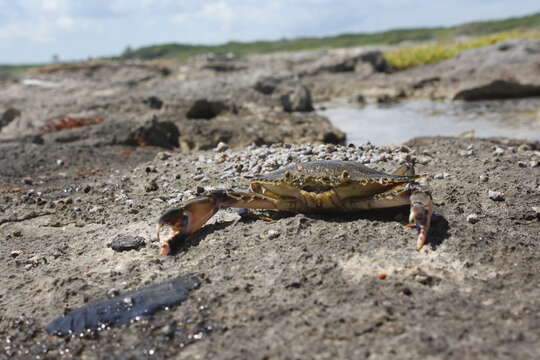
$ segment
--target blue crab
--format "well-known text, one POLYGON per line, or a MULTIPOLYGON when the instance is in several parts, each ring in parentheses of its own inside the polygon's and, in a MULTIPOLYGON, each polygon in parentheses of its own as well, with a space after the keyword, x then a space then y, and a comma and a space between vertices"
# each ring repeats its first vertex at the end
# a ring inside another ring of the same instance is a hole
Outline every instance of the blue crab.
POLYGON ((410 212, 408 228, 416 228, 418 232, 416 249, 420 250, 426 242, 432 215, 432 201, 431 192, 428 186, 419 182, 426 175, 416 175, 413 165, 405 164, 390 174, 369 168, 357 162, 328 160, 293 164, 256 178, 252 179, 249 191, 244 192, 217 190, 186 202, 182 207, 168 210, 158 219, 157 234, 158 242, 161 227, 167 225, 172 229, 171 235, 161 243, 161 255, 167 255, 170 251, 170 241, 178 235, 187 235, 195 233, 221 208, 238 208, 261 209, 308 213, 313 212, 350 212, 410 205, 410 212))

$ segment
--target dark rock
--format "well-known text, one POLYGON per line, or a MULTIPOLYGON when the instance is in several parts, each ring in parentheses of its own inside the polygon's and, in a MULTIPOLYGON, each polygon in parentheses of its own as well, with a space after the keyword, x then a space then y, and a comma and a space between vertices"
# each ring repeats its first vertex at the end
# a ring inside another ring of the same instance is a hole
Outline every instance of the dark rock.
POLYGON ((309 112, 314 110, 311 96, 310 92, 304 85, 299 85, 281 95, 280 100, 284 111, 289 112, 309 112))
POLYGON ((441 81, 441 78, 437 76, 435 77, 431 77, 423 79, 422 79, 413 85, 414 90, 415 89, 419 89, 423 88, 427 86, 433 85, 441 81))
POLYGON ((369 63, 373 68, 377 72, 389 73, 393 71, 392 66, 388 63, 384 57, 382 52, 378 50, 370 51, 365 53, 361 55, 359 59, 360 61, 369 63))
POLYGON ((199 99, 193 104, 186 114, 187 118, 192 119, 211 119, 217 116, 224 111, 228 109, 228 106, 224 102, 218 101, 209 101, 205 99, 199 99))
POLYGON ((166 121, 159 121, 158 117, 154 115, 146 117, 140 121, 139 126, 130 131, 126 139, 119 142, 130 145, 149 146, 157 146, 167 148, 179 147, 179 140, 180 132, 174 123, 166 121))
POLYGON ((195 275, 188 274, 157 284, 152 285, 105 300, 94 302, 66 314, 52 321, 45 329, 48 333, 60 336, 76 335, 88 331, 92 332, 105 329, 109 327, 115 327, 129 324, 131 320, 139 316, 147 317, 166 307, 173 307, 187 300, 190 291, 199 288, 201 282, 195 275))
POLYGON ((265 77, 260 79, 255 83, 254 88, 257 91, 263 94, 268 95, 272 94, 280 83, 282 81, 281 80, 275 77, 265 77))
POLYGON ((20 110, 13 108, 8 108, 8 109, 4 111, 4 112, 0 118, 0 130, 4 127, 6 126, 14 120, 21 115, 21 114, 20 110))
POLYGON ((45 141, 44 140, 43 136, 39 135, 34 135, 36 136, 32 136, 31 141, 33 143, 39 145, 43 145, 45 141))
POLYGON ((131 250, 137 250, 145 246, 145 239, 139 236, 123 235, 118 235, 110 242, 110 247, 115 251, 121 252, 131 250))
POLYGON ((522 83, 503 80, 496 80, 488 84, 459 91, 454 97, 454 100, 463 100, 468 101, 487 100, 514 98, 520 98, 536 96, 540 96, 540 85, 520 84, 522 83))
POLYGON ((335 131, 329 131, 325 133, 324 132, 323 139, 322 138, 323 143, 327 143, 339 145, 343 145, 345 143, 346 139, 346 135, 345 133, 338 130, 333 130, 335 131))
POLYGON ((143 100, 143 103, 149 106, 150 108, 155 109, 161 109, 163 105, 163 101, 157 97, 155 96, 151 96, 143 100))

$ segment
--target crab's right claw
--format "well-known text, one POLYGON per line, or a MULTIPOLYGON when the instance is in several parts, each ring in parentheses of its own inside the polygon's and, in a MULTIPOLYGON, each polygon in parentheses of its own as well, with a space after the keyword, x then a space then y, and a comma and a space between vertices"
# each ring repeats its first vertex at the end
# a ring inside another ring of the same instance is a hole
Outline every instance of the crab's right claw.
POLYGON ((158 223, 156 229, 158 242, 159 240, 161 227, 166 225, 170 227, 172 231, 170 236, 161 243, 160 255, 168 255, 170 252, 170 241, 178 235, 187 235, 192 234, 202 227, 219 209, 219 200, 209 197, 202 197, 188 201, 183 207, 171 209, 167 211, 158 219, 158 223))
POLYGON ((411 205, 409 221, 410 223, 407 227, 415 227, 418 231, 418 235, 416 249, 418 251, 422 249, 427 239, 427 235, 430 227, 432 215, 432 207, 433 209, 431 192, 426 190, 416 190, 411 194, 410 199, 411 205))

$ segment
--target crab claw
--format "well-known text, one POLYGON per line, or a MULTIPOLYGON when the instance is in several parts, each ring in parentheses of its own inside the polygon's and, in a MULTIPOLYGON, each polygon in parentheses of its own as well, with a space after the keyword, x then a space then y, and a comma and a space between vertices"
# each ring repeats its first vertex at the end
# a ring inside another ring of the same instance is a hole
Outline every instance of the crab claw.
POLYGON ((431 194, 429 191, 417 189, 410 196, 411 207, 409 219, 410 224, 406 227, 413 227, 417 229, 418 235, 416 250, 418 251, 422 249, 427 239, 427 236, 430 226, 432 214, 432 201, 431 194))
POLYGON ((168 255, 170 252, 170 241, 178 235, 188 235, 193 233, 202 227, 218 210, 220 206, 219 200, 214 197, 202 197, 188 201, 185 205, 180 208, 171 209, 165 212, 158 220, 156 229, 158 242, 160 239, 160 231, 162 227, 166 225, 170 227, 172 231, 171 235, 161 243, 160 255, 168 255))

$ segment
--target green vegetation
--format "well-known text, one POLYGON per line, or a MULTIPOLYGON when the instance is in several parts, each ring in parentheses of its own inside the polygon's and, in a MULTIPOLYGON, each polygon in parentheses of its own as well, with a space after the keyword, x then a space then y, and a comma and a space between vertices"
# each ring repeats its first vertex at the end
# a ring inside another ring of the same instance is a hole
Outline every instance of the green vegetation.
POLYGON ((13 75, 15 76, 23 74, 25 71, 31 68, 38 66, 39 65, 0 65, 0 77, 13 75))
POLYGON ((446 41, 422 45, 398 48, 394 50, 386 51, 384 54, 385 59, 395 68, 400 70, 416 66, 440 61, 451 58, 460 52, 465 50, 499 43, 514 38, 540 38, 540 32, 525 32, 516 30, 478 37, 463 41, 446 41))
MULTIPOLYGON (((284 39, 276 41, 238 42, 229 42, 225 44, 213 45, 165 44, 145 47, 133 50, 129 48, 119 57, 123 59, 131 59, 135 58, 144 60, 157 59, 171 59, 182 60, 193 56, 210 53, 219 54, 233 53, 239 56, 257 53, 261 54, 282 51, 293 51, 338 48, 368 45, 388 45, 397 44, 404 41, 449 41, 460 36, 481 36, 503 32, 509 32, 509 34, 517 34, 515 30, 540 30, 540 13, 532 15, 502 20, 475 22, 452 27, 401 29, 392 30, 378 33, 360 34, 346 34, 321 38, 310 38, 284 39)), ((440 50, 440 52, 449 53, 449 50, 440 50)))

